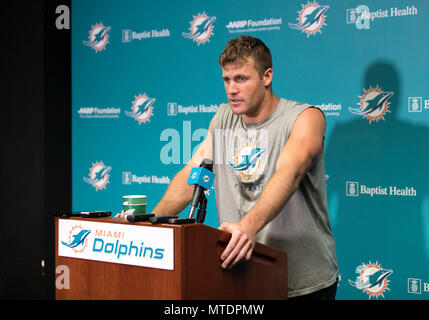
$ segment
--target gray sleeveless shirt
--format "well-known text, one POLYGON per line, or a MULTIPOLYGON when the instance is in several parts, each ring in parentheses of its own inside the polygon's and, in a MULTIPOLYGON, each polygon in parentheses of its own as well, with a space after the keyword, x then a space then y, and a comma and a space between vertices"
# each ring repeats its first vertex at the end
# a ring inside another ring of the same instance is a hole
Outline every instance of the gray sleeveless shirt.
MULTIPOLYGON (((281 99, 279 104, 269 118, 257 124, 245 124, 239 116, 234 114, 228 104, 221 104, 212 121, 212 128, 215 181, 215 191, 219 222, 238 222, 255 204, 267 183, 275 172, 277 160, 286 143, 296 119, 303 111, 312 106, 281 99)), ((256 241, 286 252, 288 256, 288 297, 304 295, 327 287, 335 283, 338 273, 335 245, 329 222, 326 192, 324 160, 323 151, 314 162, 301 181, 299 187, 276 217, 257 233, 256 241)))

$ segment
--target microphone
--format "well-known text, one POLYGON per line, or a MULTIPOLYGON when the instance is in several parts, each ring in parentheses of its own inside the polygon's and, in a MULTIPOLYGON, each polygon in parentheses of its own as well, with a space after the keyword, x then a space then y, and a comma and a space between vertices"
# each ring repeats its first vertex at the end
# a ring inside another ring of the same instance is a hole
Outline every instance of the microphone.
POLYGON ((197 208, 201 200, 204 195, 204 191, 212 187, 215 176, 216 175, 212 172, 213 168, 213 161, 208 159, 204 159, 200 165, 200 166, 192 169, 190 175, 188 179, 187 184, 196 186, 195 187, 191 204, 191 207, 188 219, 192 219, 197 208))
POLYGON ((149 221, 150 218, 154 217, 154 214, 144 214, 138 215, 130 214, 126 216, 128 221, 131 222, 145 221, 149 221))

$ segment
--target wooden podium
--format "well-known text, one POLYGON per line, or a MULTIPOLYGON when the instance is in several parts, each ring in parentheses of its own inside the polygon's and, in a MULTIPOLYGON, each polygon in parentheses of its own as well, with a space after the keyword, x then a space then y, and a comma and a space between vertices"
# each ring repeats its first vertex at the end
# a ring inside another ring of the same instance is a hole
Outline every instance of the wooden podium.
MULTIPOLYGON (((56 218, 55 225, 55 266, 67 266, 69 271, 69 289, 56 288, 56 299, 62 300, 73 299, 95 299, 102 300, 106 299, 179 300, 212 300, 249 299, 253 300, 266 299, 287 299, 287 257, 284 252, 256 243, 251 261, 242 263, 229 270, 225 270, 221 268, 220 256, 229 241, 230 235, 215 228, 200 224, 175 225, 140 222, 131 223, 135 226, 144 226, 154 228, 174 228, 174 270, 164 270, 153 268, 59 256, 58 247, 61 243, 59 237, 59 221, 63 218, 56 218)), ((127 220, 115 218, 81 218, 73 217, 64 220, 90 221, 114 224, 125 224, 132 225, 127 220)))

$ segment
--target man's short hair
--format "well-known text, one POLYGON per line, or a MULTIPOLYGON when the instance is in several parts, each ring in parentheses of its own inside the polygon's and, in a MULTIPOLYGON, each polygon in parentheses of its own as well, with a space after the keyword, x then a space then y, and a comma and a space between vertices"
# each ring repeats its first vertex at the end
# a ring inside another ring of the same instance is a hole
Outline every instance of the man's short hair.
POLYGON ((243 35, 229 41, 225 47, 222 53, 219 58, 219 64, 223 67, 228 64, 233 63, 244 63, 250 57, 252 57, 254 61, 255 67, 261 77, 268 68, 272 68, 272 57, 269 49, 260 39, 245 35, 243 35))

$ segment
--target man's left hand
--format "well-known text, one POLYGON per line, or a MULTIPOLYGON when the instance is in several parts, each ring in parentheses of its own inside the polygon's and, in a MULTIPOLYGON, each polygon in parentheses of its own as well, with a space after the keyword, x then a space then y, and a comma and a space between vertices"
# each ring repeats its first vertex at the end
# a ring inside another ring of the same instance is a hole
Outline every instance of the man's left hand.
POLYGON ((222 268, 227 269, 231 268, 244 259, 248 262, 250 260, 252 255, 253 249, 255 245, 255 233, 250 230, 239 222, 237 223, 223 223, 219 228, 220 230, 228 232, 232 234, 231 238, 226 248, 221 255, 222 264, 222 268))

